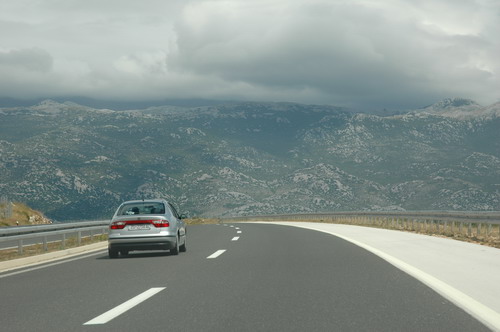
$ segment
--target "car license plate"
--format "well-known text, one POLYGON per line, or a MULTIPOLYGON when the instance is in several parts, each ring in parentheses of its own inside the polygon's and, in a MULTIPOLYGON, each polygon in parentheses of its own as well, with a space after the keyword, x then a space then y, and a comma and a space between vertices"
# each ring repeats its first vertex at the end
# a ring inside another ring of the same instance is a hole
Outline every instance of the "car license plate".
POLYGON ((150 226, 145 224, 142 224, 138 225, 132 225, 128 226, 128 230, 130 231, 141 230, 149 230, 150 228, 150 226))

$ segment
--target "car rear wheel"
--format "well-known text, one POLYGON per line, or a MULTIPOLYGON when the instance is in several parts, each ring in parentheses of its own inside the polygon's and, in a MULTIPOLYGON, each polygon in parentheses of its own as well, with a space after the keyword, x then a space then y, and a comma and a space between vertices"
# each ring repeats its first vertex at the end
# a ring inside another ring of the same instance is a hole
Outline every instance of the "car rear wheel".
POLYGON ((181 252, 186 252, 187 248, 186 245, 187 239, 187 235, 184 235, 184 242, 179 248, 181 252))
POLYGON ((170 254, 173 255, 178 255, 179 253, 179 238, 177 235, 176 240, 176 242, 174 248, 170 249, 170 254))

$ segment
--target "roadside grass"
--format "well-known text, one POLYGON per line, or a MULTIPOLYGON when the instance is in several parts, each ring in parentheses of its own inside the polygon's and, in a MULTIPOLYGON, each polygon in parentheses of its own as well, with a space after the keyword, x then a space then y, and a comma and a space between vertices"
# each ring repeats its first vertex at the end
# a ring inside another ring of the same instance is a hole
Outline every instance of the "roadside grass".
POLYGON ((211 224, 217 224, 221 222, 221 219, 215 218, 190 218, 184 220, 187 225, 192 225, 211 224))
POLYGON ((471 224, 470 228, 462 223, 458 222, 417 222, 409 220, 402 220, 398 223, 392 223, 386 220, 379 223, 374 223, 371 225, 364 225, 358 221, 358 225, 372 227, 410 232, 437 237, 450 238, 456 240, 484 245, 493 247, 500 248, 500 225, 491 225, 489 228, 483 227, 479 223, 471 224))
POLYGON ((51 242, 47 243, 47 250, 45 251, 42 243, 38 244, 28 245, 23 246, 23 253, 19 255, 17 247, 12 249, 0 250, 0 261, 5 261, 20 258, 28 257, 62 250, 95 243, 105 241, 107 241, 107 234, 93 235, 92 238, 88 237, 82 237, 80 246, 76 237, 68 237, 63 245, 62 241, 51 242))
POLYGON ((33 209, 23 203, 18 202, 12 203, 9 202, 7 203, 4 202, 0 204, 0 212, 0 227, 9 226, 25 225, 42 224, 46 224, 50 223, 49 219, 48 219, 39 211, 33 209), (7 204, 11 204, 11 211, 10 216, 6 217, 5 215, 5 211, 7 208, 7 204))

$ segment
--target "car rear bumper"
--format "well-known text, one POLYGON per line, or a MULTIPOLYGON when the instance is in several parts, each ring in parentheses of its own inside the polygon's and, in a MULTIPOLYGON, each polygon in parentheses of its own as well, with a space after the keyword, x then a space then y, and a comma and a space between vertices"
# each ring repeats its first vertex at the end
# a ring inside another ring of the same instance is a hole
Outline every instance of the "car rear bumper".
POLYGON ((153 237, 144 237, 122 238, 109 238, 108 243, 108 248, 116 250, 168 250, 176 247, 176 236, 157 236, 153 237))

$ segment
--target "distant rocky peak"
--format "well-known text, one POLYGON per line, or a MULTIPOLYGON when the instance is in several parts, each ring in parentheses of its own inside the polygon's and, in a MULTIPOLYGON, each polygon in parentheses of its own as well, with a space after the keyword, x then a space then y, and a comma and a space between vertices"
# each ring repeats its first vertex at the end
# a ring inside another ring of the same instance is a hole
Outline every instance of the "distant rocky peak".
POLYGON ((478 104, 474 101, 469 99, 461 98, 447 98, 434 104, 430 106, 426 107, 426 109, 431 108, 435 110, 444 109, 457 108, 461 108, 465 107, 470 108, 481 108, 482 106, 478 104))
POLYGON ((35 106, 45 106, 43 107, 52 106, 58 106, 62 105, 62 104, 58 102, 51 99, 46 99, 42 101, 37 105, 35 106))
POLYGON ((62 102, 55 101, 51 99, 45 99, 36 105, 29 107, 29 109, 47 114, 52 114, 54 115, 59 113, 62 111, 70 111, 83 110, 92 109, 92 108, 85 106, 80 105, 76 103, 70 101, 62 102))
POLYGON ((29 108, 36 111, 41 111, 45 113, 56 113, 60 112, 62 108, 65 108, 65 105, 50 99, 47 99, 42 101, 38 104, 31 107, 29 108))
POLYGON ((417 112, 422 112, 440 115, 441 116, 457 118, 464 118, 462 119, 478 116, 484 116, 484 107, 472 100, 463 98, 448 98, 426 107, 417 112))

